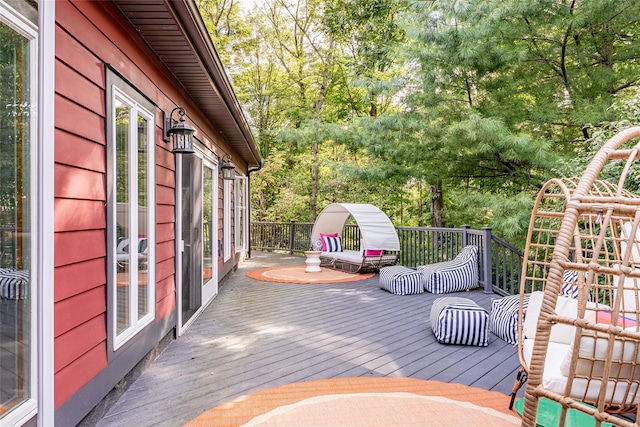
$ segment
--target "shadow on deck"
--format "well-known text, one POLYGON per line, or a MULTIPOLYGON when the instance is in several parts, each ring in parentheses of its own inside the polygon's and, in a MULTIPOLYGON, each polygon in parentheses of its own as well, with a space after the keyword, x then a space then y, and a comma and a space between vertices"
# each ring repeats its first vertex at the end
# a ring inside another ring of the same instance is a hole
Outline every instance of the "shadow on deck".
MULTIPOLYGON (((131 386, 97 426, 179 426, 220 404, 258 390, 294 382, 341 377, 374 376, 408 377, 463 384, 510 394, 518 367, 517 349, 491 334, 489 347, 443 345, 436 342, 430 327, 429 314, 433 300, 440 296, 428 293, 409 296, 396 296, 380 289, 377 276, 363 281, 335 284, 283 284, 257 281, 246 276, 247 271, 275 265, 304 265, 304 257, 255 252, 223 286, 218 296, 182 337, 171 343, 165 351, 131 386)), ((492 298, 499 297, 476 290, 464 293, 450 294, 471 298, 489 311, 492 298)), ((504 406, 508 407, 509 399, 505 395, 504 406)))

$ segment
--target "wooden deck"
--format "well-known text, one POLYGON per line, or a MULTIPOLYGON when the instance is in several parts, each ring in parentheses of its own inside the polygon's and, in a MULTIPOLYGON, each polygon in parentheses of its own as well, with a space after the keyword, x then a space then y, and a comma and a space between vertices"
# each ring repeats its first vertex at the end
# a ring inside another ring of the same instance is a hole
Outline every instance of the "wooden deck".
MULTIPOLYGON (((261 389, 305 380, 358 376, 399 376, 459 383, 510 394, 519 365, 516 348, 493 336, 488 347, 451 346, 437 343, 430 328, 429 313, 432 301, 439 296, 428 293, 410 296, 396 296, 380 289, 377 275, 367 280, 338 284, 316 284, 308 285, 261 282, 246 277, 246 271, 276 265, 304 265, 304 257, 254 252, 252 257, 225 283, 217 297, 183 336, 171 343, 161 356, 140 376, 100 422, 97 426, 179 426, 219 404, 261 389)), ((489 310, 492 299, 499 297, 476 290, 467 293, 451 294, 471 298, 489 310)), ((510 401, 505 397, 504 406, 510 401)))

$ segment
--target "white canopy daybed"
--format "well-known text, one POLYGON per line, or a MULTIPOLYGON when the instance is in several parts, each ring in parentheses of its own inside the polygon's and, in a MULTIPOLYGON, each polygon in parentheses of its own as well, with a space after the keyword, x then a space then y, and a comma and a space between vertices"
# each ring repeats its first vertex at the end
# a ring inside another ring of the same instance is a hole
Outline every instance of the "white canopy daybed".
POLYGON ((311 236, 311 250, 321 250, 321 266, 353 273, 375 271, 384 266, 397 264, 400 247, 399 241, 395 227, 386 214, 376 207, 370 204, 334 203, 326 207, 320 214, 315 221, 311 236), (343 250, 341 239, 344 226, 349 217, 353 217, 360 230, 360 250, 343 250))

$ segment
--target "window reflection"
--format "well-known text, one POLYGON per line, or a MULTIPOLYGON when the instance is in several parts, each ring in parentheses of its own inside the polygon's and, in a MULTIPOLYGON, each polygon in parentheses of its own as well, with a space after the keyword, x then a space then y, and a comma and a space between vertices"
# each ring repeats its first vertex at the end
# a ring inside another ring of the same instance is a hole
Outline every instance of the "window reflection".
POLYGON ((116 132, 115 130, 116 172, 116 197, 118 210, 117 215, 116 245, 117 279, 116 295, 117 301, 116 315, 117 319, 117 332, 120 333, 130 326, 129 313, 130 274, 131 241, 129 209, 130 179, 129 160, 130 120, 131 114, 130 107, 126 105, 120 100, 116 99, 115 104, 116 132))
POLYGON ((205 165, 203 168, 203 285, 213 278, 213 240, 214 236, 212 235, 213 225, 213 196, 214 172, 212 168, 205 165))
POLYGON ((31 256, 30 209, 31 196, 30 187, 30 108, 31 88, 30 75, 29 40, 0 21, 0 215, 0 278, 3 284, 0 288, 0 417, 32 396, 33 392, 30 387, 32 337, 30 332, 32 315, 30 309, 32 293, 30 281, 31 256))

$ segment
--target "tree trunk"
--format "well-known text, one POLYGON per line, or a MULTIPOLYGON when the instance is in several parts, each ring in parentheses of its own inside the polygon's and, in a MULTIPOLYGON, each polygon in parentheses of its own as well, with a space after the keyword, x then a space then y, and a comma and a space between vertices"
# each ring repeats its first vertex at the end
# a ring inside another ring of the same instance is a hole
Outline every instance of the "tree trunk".
POLYGON ((318 156, 319 150, 319 142, 316 140, 314 140, 312 149, 313 153, 312 169, 311 174, 312 176, 310 202, 309 204, 310 212, 310 222, 315 222, 317 215, 318 182, 319 180, 319 160, 318 156))
POLYGON ((445 227, 441 216, 441 212, 443 207, 442 183, 437 183, 439 184, 432 185, 430 189, 430 200, 431 222, 431 227, 445 227))
MULTIPOLYGON (((310 206, 310 221, 314 222, 317 215, 317 204, 319 180, 319 157, 318 155, 320 142, 316 137, 313 142, 312 152, 313 156, 311 172, 311 191, 309 204, 310 206)), ((314 119, 318 121, 321 120, 321 112, 328 89, 331 65, 332 65, 334 46, 334 40, 333 36, 330 36, 329 50, 326 58, 323 62, 324 66, 322 82, 318 97, 315 104, 314 115, 314 119)))

